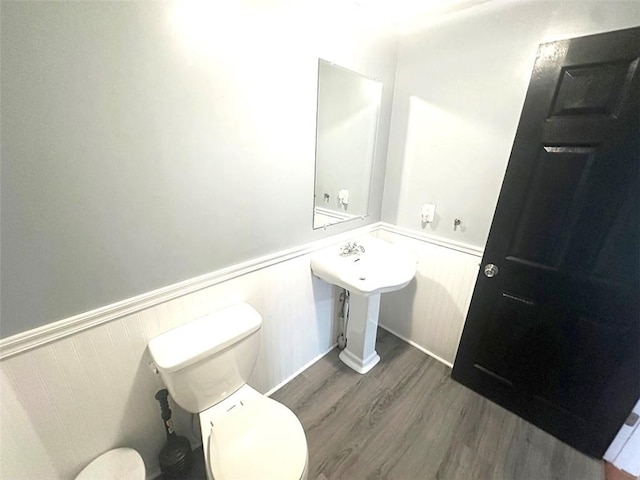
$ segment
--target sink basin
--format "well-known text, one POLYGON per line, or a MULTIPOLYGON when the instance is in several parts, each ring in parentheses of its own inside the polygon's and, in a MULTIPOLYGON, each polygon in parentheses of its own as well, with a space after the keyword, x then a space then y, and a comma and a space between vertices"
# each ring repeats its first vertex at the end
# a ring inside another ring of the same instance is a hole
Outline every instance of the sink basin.
POLYGON ((329 283, 339 286, 348 290, 353 294, 368 296, 400 289, 406 286, 415 275, 417 262, 415 258, 403 251, 400 247, 374 237, 362 237, 355 242, 364 248, 364 252, 347 255, 341 255, 343 245, 334 246, 321 250, 311 256, 310 264, 313 274, 329 283))

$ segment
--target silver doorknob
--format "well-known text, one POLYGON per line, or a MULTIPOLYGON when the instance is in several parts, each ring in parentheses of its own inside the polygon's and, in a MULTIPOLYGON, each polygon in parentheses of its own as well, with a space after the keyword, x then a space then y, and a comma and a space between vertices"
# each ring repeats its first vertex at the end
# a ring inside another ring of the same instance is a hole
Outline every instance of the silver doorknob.
POLYGON ((491 278, 497 275, 499 271, 498 267, 495 265, 490 263, 484 266, 484 273, 486 277, 491 278))

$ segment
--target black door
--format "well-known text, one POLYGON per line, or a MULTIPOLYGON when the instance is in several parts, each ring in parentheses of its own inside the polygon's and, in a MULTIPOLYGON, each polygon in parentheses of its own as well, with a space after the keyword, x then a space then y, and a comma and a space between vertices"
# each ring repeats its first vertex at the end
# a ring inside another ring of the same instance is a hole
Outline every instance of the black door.
POLYGON ((454 379, 496 402, 585 453, 601 458, 640 395, 640 68, 640 27, 545 44, 540 46, 452 375, 454 379))

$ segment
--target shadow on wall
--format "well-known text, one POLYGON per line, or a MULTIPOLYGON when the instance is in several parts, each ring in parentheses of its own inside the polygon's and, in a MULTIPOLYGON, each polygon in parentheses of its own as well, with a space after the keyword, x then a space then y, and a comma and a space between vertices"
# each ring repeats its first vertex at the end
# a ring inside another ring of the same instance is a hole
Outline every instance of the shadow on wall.
POLYGON ((331 337, 330 341, 331 345, 335 344, 338 335, 341 327, 340 304, 337 300, 342 292, 341 288, 331 285, 324 281, 314 276, 310 273, 312 280, 312 292, 313 296, 312 300, 315 306, 318 315, 322 316, 322 318, 331 318, 331 337))
MULTIPOLYGON (((127 446, 134 448, 139 452, 145 461, 145 467, 147 474, 159 474, 160 470, 158 455, 166 440, 166 436, 159 403, 155 398, 156 391, 166 388, 159 374, 154 374, 148 364, 152 359, 146 348, 138 364, 126 405, 130 406, 124 410, 121 420, 120 427, 120 432, 126 432, 121 441, 121 445, 114 445, 114 447, 127 446), (131 425, 141 421, 145 424, 146 428, 131 429, 131 425), (141 399, 144 404, 139 406, 141 399), (140 395, 141 390, 145 395, 140 395)), ((169 396, 169 403, 172 415, 172 423, 177 435, 187 437, 193 448, 198 446, 201 442, 198 417, 196 415, 193 424, 191 414, 184 410, 169 396)))
POLYGON ((450 290, 438 281, 428 277, 418 271, 415 278, 404 289, 382 295, 380 311, 380 325, 404 339, 413 342, 432 355, 451 365, 454 361, 464 322, 464 315, 458 301, 451 295, 450 290))
POLYGON ((56 474, 56 462, 55 453, 50 452, 47 448, 45 442, 38 433, 30 416, 27 408, 15 387, 16 378, 4 369, 0 369, 0 403, 2 407, 0 411, 0 423, 2 427, 0 431, 0 457, 1 471, 3 478, 19 478, 20 470, 15 468, 11 461, 15 458, 20 458, 25 452, 29 453, 30 459, 35 459, 29 469, 34 478, 54 478, 56 474), (17 431, 10 428, 14 424, 28 427, 17 431))
MULTIPOLYGON (((159 408, 153 406, 155 392, 162 387, 162 382, 156 378, 147 365, 147 356, 138 348, 139 340, 131 336, 117 337, 117 333, 124 322, 112 322, 108 326, 92 329, 44 347, 3 360, 0 371, 2 384, 1 392, 2 478, 73 478, 96 457, 112 448, 129 447, 136 449, 146 460, 156 458, 165 439, 159 408), (122 345, 111 343, 113 338, 121 338, 122 345), (134 361, 138 368, 130 368, 134 361)), ((145 468, 152 473, 159 468, 145 461, 145 468)))
POLYGON ((484 243, 491 220, 495 203, 504 171, 490 164, 480 163, 478 157, 468 152, 495 152, 493 142, 502 135, 490 124, 483 123, 469 114, 440 105, 437 99, 425 99, 415 95, 410 95, 406 104, 399 104, 395 108, 404 112, 400 127, 406 130, 404 138, 395 139, 398 155, 394 161, 400 168, 399 184, 391 188, 397 189, 398 202, 394 213, 397 225, 405 226, 444 238, 479 245, 484 243), (429 224, 421 224, 419 214, 422 203, 437 204, 436 220, 429 224), (455 218, 464 219, 463 223, 454 229, 453 222, 455 218), (489 197, 478 195, 484 191, 492 193, 489 197))

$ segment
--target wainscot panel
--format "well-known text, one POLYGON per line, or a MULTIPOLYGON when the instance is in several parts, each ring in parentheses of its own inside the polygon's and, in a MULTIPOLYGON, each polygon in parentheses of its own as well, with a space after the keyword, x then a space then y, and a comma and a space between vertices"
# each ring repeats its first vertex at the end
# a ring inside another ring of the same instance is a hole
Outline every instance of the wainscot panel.
POLYGON ((449 366, 453 365, 478 271, 482 250, 472 246, 442 242, 434 243, 434 239, 383 223, 382 229, 377 233, 380 238, 399 245, 415 254, 419 262, 415 279, 404 289, 382 295, 380 311, 380 326, 449 366))
MULTIPOLYGON (((237 302, 247 301, 263 315, 260 351, 255 369, 249 383, 259 391, 266 392, 289 378, 333 348, 336 336, 333 287, 311 276, 308 255, 305 254, 231 279, 151 307, 7 357, 0 364, 1 397, 0 419, 1 427, 0 472, 2 478, 22 479, 33 478, 62 479, 73 478, 91 460, 109 449, 124 446, 135 448, 142 455, 150 478, 158 474, 157 456, 165 440, 159 406, 153 395, 163 386, 160 377, 152 372, 147 345, 149 339, 180 324, 237 302)), ((188 436, 194 446, 200 443, 197 420, 192 426, 191 415, 171 403, 178 434, 188 436)))

